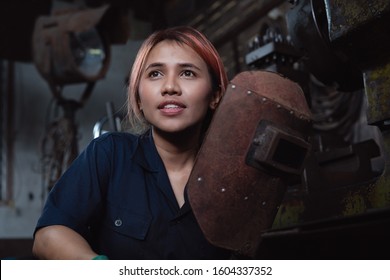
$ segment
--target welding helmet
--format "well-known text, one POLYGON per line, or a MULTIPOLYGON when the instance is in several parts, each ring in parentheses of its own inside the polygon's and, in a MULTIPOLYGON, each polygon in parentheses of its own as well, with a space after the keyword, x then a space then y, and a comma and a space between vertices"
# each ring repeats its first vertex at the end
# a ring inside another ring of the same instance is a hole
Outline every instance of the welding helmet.
POLYGON ((300 178, 306 157, 311 147, 307 134, 311 124, 311 115, 303 92, 298 84, 274 72, 262 71, 248 71, 238 74, 229 84, 227 90, 214 116, 197 157, 187 185, 188 198, 198 223, 206 238, 214 245, 236 251, 243 255, 254 256, 261 239, 261 233, 271 227, 288 185, 300 178))

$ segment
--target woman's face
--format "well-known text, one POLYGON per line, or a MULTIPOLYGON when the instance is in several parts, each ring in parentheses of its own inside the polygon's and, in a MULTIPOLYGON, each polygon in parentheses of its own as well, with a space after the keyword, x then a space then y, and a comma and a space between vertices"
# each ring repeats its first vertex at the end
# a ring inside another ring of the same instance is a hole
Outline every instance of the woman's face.
POLYGON ((206 64, 198 54, 186 45, 181 45, 173 41, 162 41, 153 48, 146 59, 145 67, 142 72, 139 87, 139 95, 140 101, 139 105, 146 119, 154 128, 166 132, 178 132, 183 131, 189 128, 200 128, 209 108, 214 109, 216 100, 212 91, 212 81, 206 64))

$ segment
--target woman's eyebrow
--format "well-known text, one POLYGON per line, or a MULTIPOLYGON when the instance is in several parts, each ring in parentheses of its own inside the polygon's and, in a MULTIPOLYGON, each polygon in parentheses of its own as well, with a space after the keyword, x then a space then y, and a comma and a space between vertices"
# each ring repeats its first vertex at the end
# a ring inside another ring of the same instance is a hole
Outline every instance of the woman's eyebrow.
MULTIPOLYGON (((200 71, 201 70, 200 67, 199 67, 192 63, 188 63, 184 62, 186 63, 180 63, 178 64, 180 68, 194 68, 200 71)), ((145 71, 152 68, 158 68, 163 67, 167 64, 159 62, 155 62, 148 65, 147 66, 145 69, 145 71)))
POLYGON ((148 65, 145 69, 146 70, 150 69, 151 68, 156 68, 164 66, 164 63, 155 62, 157 63, 152 63, 148 65))
POLYGON ((179 66, 182 68, 194 68, 198 70, 201 70, 199 67, 192 63, 179 63, 179 66))

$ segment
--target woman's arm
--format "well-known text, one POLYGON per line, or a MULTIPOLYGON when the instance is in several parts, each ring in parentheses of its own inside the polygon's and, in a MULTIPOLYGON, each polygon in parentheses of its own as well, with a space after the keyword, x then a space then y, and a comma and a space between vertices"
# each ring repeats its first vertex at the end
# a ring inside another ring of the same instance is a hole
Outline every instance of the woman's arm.
POLYGON ((91 248, 87 241, 79 234, 75 231, 67 227, 60 225, 54 225, 40 228, 35 234, 33 249, 33 254, 40 259, 54 259, 58 260, 62 259, 75 260, 90 260, 98 255, 91 249, 91 248))

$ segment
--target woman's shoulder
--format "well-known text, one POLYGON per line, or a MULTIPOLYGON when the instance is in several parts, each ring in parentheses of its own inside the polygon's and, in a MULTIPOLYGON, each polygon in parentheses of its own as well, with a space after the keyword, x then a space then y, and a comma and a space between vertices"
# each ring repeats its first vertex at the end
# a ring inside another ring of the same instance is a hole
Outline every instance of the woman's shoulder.
POLYGON ((128 132, 106 132, 93 140, 93 141, 100 142, 108 142, 112 141, 121 142, 136 142, 141 137, 140 135, 136 135, 128 132))
POLYGON ((138 145, 139 140, 140 136, 126 132, 107 132, 103 134, 96 138, 91 141, 91 145, 96 146, 98 146, 105 149, 110 149, 124 147, 128 148, 135 147, 138 145))
POLYGON ((155 152, 154 143, 150 132, 145 133, 140 135, 127 132, 106 132, 106 133, 94 139, 89 146, 89 150, 93 153, 103 154, 117 164, 125 163, 130 164, 133 158, 138 163, 147 166, 146 162, 150 161, 149 158, 151 158, 155 161, 156 154, 155 152))
POLYGON ((148 133, 143 134, 139 135, 127 132, 107 132, 92 140, 91 143, 92 146, 98 146, 101 148, 111 150, 118 150, 124 149, 128 152, 135 151, 139 145, 140 146, 148 145, 153 142, 151 141, 148 133))

